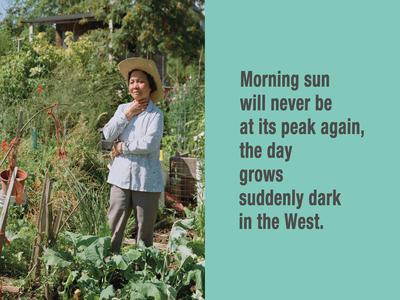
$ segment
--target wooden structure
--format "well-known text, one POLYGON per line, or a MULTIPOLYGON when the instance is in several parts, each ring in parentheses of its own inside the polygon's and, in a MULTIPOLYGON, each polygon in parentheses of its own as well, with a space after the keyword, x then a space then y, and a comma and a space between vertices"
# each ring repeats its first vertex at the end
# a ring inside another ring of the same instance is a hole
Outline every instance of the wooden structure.
POLYGON ((93 14, 89 13, 79 13, 79 14, 56 16, 44 17, 26 21, 24 22, 29 24, 29 40, 32 41, 33 37, 33 25, 42 25, 44 24, 55 25, 55 37, 56 45, 60 47, 66 47, 65 43, 64 45, 65 33, 68 31, 72 32, 75 40, 88 31, 100 28, 109 28, 109 24, 107 24, 102 21, 97 20, 93 14))
MULTIPOLYGON (((72 32, 74 40, 78 40, 80 36, 91 30, 98 29, 108 29, 111 34, 115 26, 112 21, 100 20, 96 19, 94 14, 90 13, 77 13, 79 14, 44 17, 25 21, 23 22, 29 24, 29 41, 32 43, 34 31, 34 26, 45 25, 55 25, 55 43, 57 47, 67 48, 64 42, 67 31, 72 32)), ((152 57, 156 64, 163 84, 165 83, 166 73, 166 60, 165 55, 159 54, 152 57)), ((129 57, 138 56, 136 52, 136 48, 134 44, 127 45, 129 51, 119 57, 113 58, 110 52, 109 57, 110 61, 114 59, 118 61, 125 59, 129 57)), ((108 46, 111 50, 112 47, 111 42, 108 46)))
POLYGON ((196 190, 198 178, 197 174, 197 169, 198 162, 197 158, 188 157, 180 156, 178 154, 170 158, 169 167, 169 173, 167 186, 166 191, 170 193, 176 197, 180 201, 192 201, 195 197, 197 190, 196 190))

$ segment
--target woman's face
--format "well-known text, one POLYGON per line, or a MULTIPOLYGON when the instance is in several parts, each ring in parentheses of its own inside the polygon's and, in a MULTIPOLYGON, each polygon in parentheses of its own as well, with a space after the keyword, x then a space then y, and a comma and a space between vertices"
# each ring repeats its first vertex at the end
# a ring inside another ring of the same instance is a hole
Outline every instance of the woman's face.
POLYGON ((151 90, 150 87, 146 74, 142 71, 138 70, 134 70, 130 75, 128 89, 130 94, 134 100, 142 102, 145 101, 149 101, 150 97, 151 90))

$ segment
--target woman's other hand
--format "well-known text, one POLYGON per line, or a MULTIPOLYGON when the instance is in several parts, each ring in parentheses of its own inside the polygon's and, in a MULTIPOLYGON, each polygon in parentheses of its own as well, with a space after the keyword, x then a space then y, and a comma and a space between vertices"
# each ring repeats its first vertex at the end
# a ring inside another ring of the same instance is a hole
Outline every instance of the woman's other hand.
POLYGON ((117 156, 119 156, 122 152, 122 142, 117 142, 119 143, 114 144, 111 151, 111 157, 112 159, 116 157, 117 156))
POLYGON ((130 120, 135 116, 139 114, 144 111, 147 107, 148 101, 140 101, 134 100, 136 101, 132 101, 130 105, 128 107, 124 112, 129 121, 130 120))

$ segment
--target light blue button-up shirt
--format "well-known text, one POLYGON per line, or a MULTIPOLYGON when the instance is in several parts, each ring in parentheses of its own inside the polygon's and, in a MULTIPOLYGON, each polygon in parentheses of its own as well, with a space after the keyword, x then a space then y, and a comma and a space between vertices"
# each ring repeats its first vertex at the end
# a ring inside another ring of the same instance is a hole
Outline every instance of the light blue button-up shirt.
POLYGON ((149 192, 162 192, 164 188, 161 165, 159 160, 160 144, 163 133, 163 113, 151 100, 145 111, 135 116, 129 121, 124 113, 125 109, 131 104, 129 103, 119 105, 117 110, 113 116, 103 129, 103 133, 106 140, 111 141, 118 139, 122 142, 122 154, 114 158, 108 178, 108 183, 112 184, 124 189, 149 192))

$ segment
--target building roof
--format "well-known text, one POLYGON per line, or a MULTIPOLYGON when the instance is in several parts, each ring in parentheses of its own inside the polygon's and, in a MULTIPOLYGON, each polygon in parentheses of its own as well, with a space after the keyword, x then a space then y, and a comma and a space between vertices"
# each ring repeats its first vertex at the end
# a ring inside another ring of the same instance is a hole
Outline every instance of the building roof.
POLYGON ((56 16, 44 17, 30 20, 24 21, 24 23, 35 24, 56 24, 71 23, 75 23, 83 19, 94 20, 95 20, 95 18, 94 14, 90 13, 81 13, 77 14, 60 16, 56 16))

